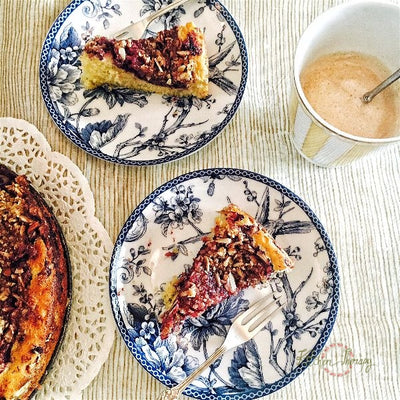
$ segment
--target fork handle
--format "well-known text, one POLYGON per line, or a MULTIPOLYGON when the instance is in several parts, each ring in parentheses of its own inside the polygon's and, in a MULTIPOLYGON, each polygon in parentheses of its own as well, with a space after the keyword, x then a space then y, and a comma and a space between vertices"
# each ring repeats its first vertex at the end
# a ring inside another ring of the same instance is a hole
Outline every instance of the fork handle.
POLYGON ((160 395, 157 400, 178 400, 179 396, 190 383, 199 375, 210 365, 214 362, 229 349, 223 343, 213 354, 200 365, 197 369, 178 385, 172 388, 163 391, 160 395))
POLYGON ((178 0, 174 1, 170 4, 166 5, 166 6, 161 8, 157 11, 150 15, 147 19, 147 23, 149 24, 154 20, 160 16, 173 9, 176 8, 184 3, 188 2, 190 0, 178 0))

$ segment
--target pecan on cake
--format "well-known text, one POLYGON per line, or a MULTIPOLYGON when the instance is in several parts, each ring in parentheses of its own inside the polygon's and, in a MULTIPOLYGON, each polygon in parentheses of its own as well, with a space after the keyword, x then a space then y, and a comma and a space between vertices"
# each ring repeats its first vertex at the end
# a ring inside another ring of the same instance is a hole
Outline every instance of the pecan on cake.
POLYGON ((40 196, 29 184, 25 176, 18 176, 0 164, 0 399, 11 400, 17 399, 21 400, 28 399, 39 386, 42 378, 54 353, 64 326, 69 296, 69 287, 67 257, 63 240, 58 225, 51 212, 40 196))
POLYGON ((129 88, 143 91, 176 96, 195 96, 204 99, 208 94, 208 61, 203 33, 190 22, 184 26, 179 26, 159 32, 156 37, 135 40, 131 39, 123 40, 110 39, 103 36, 97 36, 87 42, 80 57, 82 70, 81 82, 87 90, 103 85, 129 88))
POLYGON ((161 316, 161 338, 165 339, 172 333, 178 333, 185 319, 189 317, 196 318, 206 311, 210 307, 215 305, 246 288, 253 287, 266 282, 278 273, 292 269, 294 266, 292 261, 283 249, 278 246, 275 241, 263 226, 256 222, 254 218, 231 203, 220 212, 216 219, 216 223, 210 236, 206 238, 189 271, 183 273, 166 288, 164 299, 166 310, 161 316))

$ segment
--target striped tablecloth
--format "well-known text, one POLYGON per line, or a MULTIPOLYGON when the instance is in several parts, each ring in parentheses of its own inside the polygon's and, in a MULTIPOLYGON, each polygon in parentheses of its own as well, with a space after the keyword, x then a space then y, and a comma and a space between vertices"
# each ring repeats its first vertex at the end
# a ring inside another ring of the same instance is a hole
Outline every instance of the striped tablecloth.
MULTIPOLYGON (((94 193, 97 215, 114 242, 123 223, 141 200, 158 186, 178 175, 197 169, 220 166, 248 169, 268 176, 282 183, 303 198, 319 217, 331 238, 338 257, 341 282, 341 301, 337 321, 327 344, 325 359, 339 367, 344 361, 334 355, 339 346, 346 346, 358 362, 345 377, 325 372, 323 359, 319 356, 309 368, 289 385, 271 395, 268 399, 394 399, 399 397, 400 355, 399 341, 400 245, 400 146, 394 146, 378 154, 349 166, 335 169, 322 169, 307 162, 296 153, 289 136, 289 97, 293 56, 297 40, 309 23, 323 11, 343 1, 335 0, 223 0, 240 27, 248 46, 249 74, 245 95, 237 113, 231 122, 212 143, 189 157, 164 165, 148 167, 124 167, 107 163, 86 154, 63 136, 52 121, 42 101, 39 85, 39 57, 42 43, 51 24, 67 4, 68 0, 1 0, 0 8, 0 115, 24 119, 37 126, 44 134, 54 150, 64 154, 77 164, 87 178, 94 193)), ((118 334, 109 357, 97 376, 81 395, 83 400, 153 400, 163 387, 146 372, 131 355, 118 334)), ((334 373, 334 367, 327 369, 334 373)))

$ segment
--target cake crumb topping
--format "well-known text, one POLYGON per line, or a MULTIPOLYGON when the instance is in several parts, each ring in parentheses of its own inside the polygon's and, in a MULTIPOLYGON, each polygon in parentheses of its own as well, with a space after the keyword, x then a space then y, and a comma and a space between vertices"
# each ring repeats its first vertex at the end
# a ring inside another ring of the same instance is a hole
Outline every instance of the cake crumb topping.
POLYGON ((159 32, 156 37, 136 40, 124 40, 120 41, 103 37, 96 37, 88 42, 85 47, 85 51, 89 56, 96 57, 101 60, 106 57, 110 57, 116 66, 134 74, 139 78, 157 85, 166 86, 172 86, 176 88, 187 88, 194 78, 193 73, 192 57, 197 56, 202 54, 202 47, 197 38, 195 31, 189 31, 185 37, 179 34, 179 27, 175 27, 171 29, 159 32))

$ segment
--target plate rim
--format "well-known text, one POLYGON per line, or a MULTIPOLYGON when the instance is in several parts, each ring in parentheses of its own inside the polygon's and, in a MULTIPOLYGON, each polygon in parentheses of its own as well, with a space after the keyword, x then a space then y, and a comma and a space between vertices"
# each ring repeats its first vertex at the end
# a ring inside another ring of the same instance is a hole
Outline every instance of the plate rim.
MULTIPOLYGON (((110 260, 109 285, 109 292, 112 312, 120 336, 131 353, 141 366, 154 378, 168 387, 174 386, 170 379, 162 375, 156 376, 147 363, 143 364, 141 358, 133 344, 126 340, 121 329, 126 329, 118 302, 117 288, 115 274, 115 261, 131 227, 139 215, 151 202, 155 198, 178 184, 197 178, 209 176, 215 173, 222 175, 232 175, 255 180, 280 192, 296 203, 310 219, 323 241, 327 251, 330 266, 332 267, 333 289, 332 301, 329 313, 326 318, 327 322, 316 343, 308 354, 292 371, 272 384, 268 384, 262 389, 250 389, 242 394, 215 395, 215 399, 238 400, 256 399, 270 394, 282 388, 290 383, 309 367, 323 349, 332 331, 338 314, 340 295, 340 279, 338 261, 331 241, 324 227, 317 216, 304 200, 284 185, 273 179, 259 173, 243 169, 227 167, 217 167, 197 170, 180 175, 159 186, 143 199, 126 220, 117 237, 110 260)), ((200 400, 203 393, 188 386, 183 394, 200 400)))
POLYGON ((224 130, 238 110, 244 94, 248 78, 248 53, 244 37, 236 21, 224 5, 218 0, 209 0, 211 5, 217 4, 234 35, 239 48, 242 71, 241 78, 237 93, 231 108, 224 119, 218 124, 213 133, 205 142, 201 142, 192 148, 177 154, 155 159, 137 160, 121 159, 105 153, 93 148, 70 132, 69 122, 65 123, 61 120, 63 119, 50 97, 49 86, 46 80, 48 61, 55 38, 61 27, 69 16, 83 3, 88 0, 72 0, 61 12, 55 19, 46 35, 40 52, 39 67, 39 81, 41 93, 44 104, 53 121, 61 132, 75 145, 86 153, 95 157, 115 164, 129 166, 139 166, 160 165, 181 159, 195 153, 210 143, 224 130))

